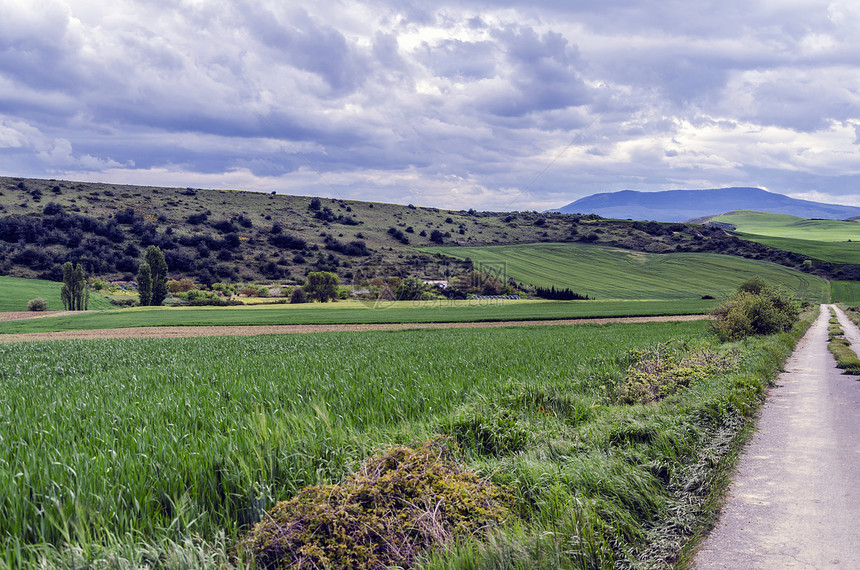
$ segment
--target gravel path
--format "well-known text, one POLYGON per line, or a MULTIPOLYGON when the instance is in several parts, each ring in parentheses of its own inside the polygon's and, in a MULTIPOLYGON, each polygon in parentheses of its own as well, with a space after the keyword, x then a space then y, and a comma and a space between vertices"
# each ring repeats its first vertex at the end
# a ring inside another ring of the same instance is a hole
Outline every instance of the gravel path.
POLYGON ((682 315, 678 316, 606 318, 580 319, 457 323, 360 324, 298 325, 246 326, 190 326, 144 327, 75 331, 16 334, 0 335, 0 342, 50 341, 58 340, 124 338, 171 338, 217 336, 250 336, 268 334, 285 334, 356 331, 469 328, 484 328, 565 325, 686 321, 702 320, 708 318, 706 315, 682 315))
MULTIPOLYGON (((762 410, 756 432, 745 449, 732 480, 725 505, 717 526, 701 546, 693 563, 694 569, 860 568, 860 439, 856 436, 860 421, 860 384, 855 377, 841 374, 827 348, 828 306, 824 305, 815 323, 799 343, 762 410)), ((850 340, 860 347, 860 331, 842 314, 839 319, 850 340)))

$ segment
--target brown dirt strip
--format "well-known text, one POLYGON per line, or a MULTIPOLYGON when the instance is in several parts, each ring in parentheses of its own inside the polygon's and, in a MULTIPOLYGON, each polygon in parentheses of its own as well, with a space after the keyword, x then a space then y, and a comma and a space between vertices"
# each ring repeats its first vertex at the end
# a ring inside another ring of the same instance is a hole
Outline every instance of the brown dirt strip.
POLYGON ((46 316, 52 316, 73 313, 70 311, 45 311, 43 312, 0 312, 0 321, 18 320, 34 318, 46 316))
POLYGON ((283 325, 255 326, 187 326, 144 327, 0 335, 0 342, 23 342, 90 339, 145 338, 182 338, 216 336, 252 336, 261 335, 336 332, 468 328, 488 328, 565 325, 691 321, 707 319, 708 315, 682 315, 678 316, 633 317, 578 319, 452 323, 408 323, 360 324, 283 325))

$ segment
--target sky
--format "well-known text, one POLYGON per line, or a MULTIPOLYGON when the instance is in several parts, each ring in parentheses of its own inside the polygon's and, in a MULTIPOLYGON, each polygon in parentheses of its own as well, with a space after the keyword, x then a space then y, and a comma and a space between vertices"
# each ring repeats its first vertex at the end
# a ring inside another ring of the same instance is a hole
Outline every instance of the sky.
POLYGON ((732 0, 724 2, 682 0, 449 1, 117 0, 0 0, 0 175, 177 187, 226 188, 478 210, 539 210, 558 207, 590 194, 627 189, 644 191, 753 186, 799 198, 860 206, 860 4, 855 0, 732 0))

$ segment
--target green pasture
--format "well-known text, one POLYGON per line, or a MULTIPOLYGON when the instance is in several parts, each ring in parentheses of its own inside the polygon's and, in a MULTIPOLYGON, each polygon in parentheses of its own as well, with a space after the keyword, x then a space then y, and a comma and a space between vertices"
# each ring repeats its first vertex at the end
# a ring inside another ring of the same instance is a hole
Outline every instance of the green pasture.
POLYGON ((0 334, 156 326, 211 326, 329 324, 415 323, 432 322, 481 322, 515 320, 552 320, 574 318, 701 314, 713 308, 715 301, 695 299, 643 301, 547 301, 476 299, 461 301, 433 301, 382 303, 378 304, 353 301, 322 304, 280 305, 257 305, 237 307, 148 307, 107 311, 87 312, 23 320, 0 322, 0 334))
POLYGON ((831 281, 831 293, 833 302, 839 302, 856 305, 860 305, 860 282, 856 281, 831 281))
POLYGON ((799 253, 819 260, 833 263, 860 264, 860 241, 844 242, 820 241, 809 239, 802 239, 768 236, 739 232, 734 232, 739 238, 755 241, 774 248, 799 253))
MULTIPOLYGON (((614 395, 636 353, 662 344, 663 350, 710 346, 714 339, 703 322, 568 326, 562 327, 343 333, 157 340, 111 340, 0 344, 3 388, 0 397, 0 567, 198 567, 229 566, 230 544, 278 500, 289 498, 305 485, 338 482, 376 449, 427 439, 453 425, 475 425, 503 441, 511 433, 528 440, 491 453, 462 441, 465 462, 511 489, 517 519, 489 546, 462 544, 435 555, 433 567, 478 568, 520 556, 521 568, 611 568, 655 544, 654 528, 689 528, 690 494, 705 488, 691 483, 720 456, 708 451, 706 463, 698 462, 715 433, 751 414, 794 342, 787 335, 744 342, 735 365, 720 368, 718 375, 699 375, 690 388, 657 404, 620 404, 614 395)), ((663 542, 676 545, 674 534, 663 542)))
POLYGON ((474 247, 436 247, 423 250, 461 258, 470 258, 478 269, 499 273, 520 283, 537 286, 569 288, 578 293, 601 299, 673 299, 696 298, 707 295, 719 298, 730 295, 740 283, 757 274, 770 283, 783 285, 801 298, 814 302, 823 302, 828 300, 828 284, 823 279, 775 264, 726 255, 701 253, 652 254, 609 247, 581 244, 540 243, 521 245, 474 247))
MULTIPOLYGON (((0 312, 18 312, 27 311, 27 304, 29 300, 36 298, 45 298, 48 302, 48 310, 54 311, 63 310, 63 306, 60 294, 62 287, 62 283, 35 279, 27 279, 4 276, 0 276, 0 312)), ((94 310, 111 308, 113 306, 102 296, 92 291, 90 293, 89 307, 94 310)))
POLYGON ((739 211, 714 217, 712 221, 732 224, 739 232, 764 236, 828 242, 860 241, 860 224, 855 222, 836 220, 813 220, 790 215, 752 211, 739 211))
POLYGON ((788 215, 749 211, 741 211, 712 218, 712 221, 732 224, 736 229, 735 233, 741 238, 762 243, 778 249, 800 253, 819 260, 837 263, 860 264, 860 225, 856 222, 832 220, 812 220, 788 215))

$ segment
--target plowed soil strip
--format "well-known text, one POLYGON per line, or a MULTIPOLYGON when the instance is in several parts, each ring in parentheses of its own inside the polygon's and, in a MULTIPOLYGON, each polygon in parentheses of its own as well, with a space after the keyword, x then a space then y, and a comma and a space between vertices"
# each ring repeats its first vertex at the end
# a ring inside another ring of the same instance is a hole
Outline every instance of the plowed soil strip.
POLYGON ((179 338, 217 336, 249 336, 279 334, 366 331, 385 331, 427 329, 484 328, 623 323, 641 323, 703 320, 709 317, 705 315, 682 315, 676 316, 635 317, 551 320, 510 321, 459 323, 418 323, 290 325, 244 326, 183 326, 145 327, 53 332, 0 335, 0 342, 22 342, 87 339, 143 338, 179 338))

